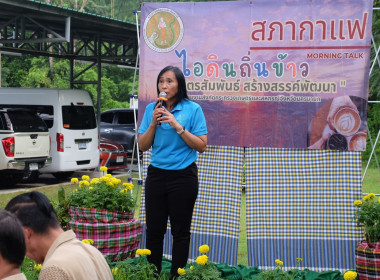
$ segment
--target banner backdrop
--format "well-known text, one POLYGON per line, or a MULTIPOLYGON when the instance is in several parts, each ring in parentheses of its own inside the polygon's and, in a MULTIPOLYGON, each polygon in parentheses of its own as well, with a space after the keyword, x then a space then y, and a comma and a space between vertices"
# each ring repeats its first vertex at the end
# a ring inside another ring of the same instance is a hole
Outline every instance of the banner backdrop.
POLYGON ((141 44, 139 94, 139 119, 140 123, 147 103, 157 100, 156 78, 160 70, 168 65, 178 66, 185 74, 190 98, 202 106, 208 125, 208 144, 213 145, 256 147, 329 149, 365 151, 367 122, 366 118, 372 13, 372 0, 318 1, 299 0, 289 1, 265 0, 247 1, 163 3, 143 3, 141 13, 141 44))

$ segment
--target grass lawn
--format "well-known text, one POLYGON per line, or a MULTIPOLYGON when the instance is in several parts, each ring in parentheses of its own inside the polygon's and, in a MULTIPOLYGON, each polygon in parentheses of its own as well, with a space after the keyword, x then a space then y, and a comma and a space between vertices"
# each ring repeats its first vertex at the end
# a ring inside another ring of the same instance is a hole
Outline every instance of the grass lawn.
MULTIPOLYGON (((366 173, 363 181, 362 186, 363 193, 372 193, 379 194, 380 196, 380 170, 376 168, 369 168, 366 173)), ((365 167, 364 165, 362 172, 364 172, 365 167)))
MULTIPOLYGON (((0 209, 4 209, 7 203, 14 197, 20 194, 25 192, 34 190, 37 191, 44 193, 46 196, 50 198, 50 200, 58 201, 58 187, 59 186, 55 185, 54 186, 50 186, 35 188, 26 191, 12 192, 13 193, 0 194, 0 209)), ((66 184, 68 185, 64 185, 64 186, 66 193, 67 193, 76 188, 78 187, 70 184, 66 184)))
MULTIPOLYGON (((245 193, 243 192, 242 196, 241 211, 240 234, 239 240, 238 255, 238 264, 248 266, 247 250, 246 221, 245 216, 246 212, 245 205, 245 193)), ((380 194, 380 171, 376 168, 371 168, 367 170, 365 178, 363 182, 363 193, 371 193, 380 194)), ((49 186, 45 187, 35 188, 33 190, 39 191, 45 194, 52 200, 57 201, 58 186, 49 186)), ((13 192, 15 193, 0 194, 0 209, 3 209, 9 200, 22 192, 13 192)), ((134 181, 135 188, 134 190, 134 194, 137 198, 137 202, 135 216, 137 219, 139 216, 140 199, 141 187, 137 185, 137 181, 134 181)), ((65 184, 64 187, 66 191, 66 194, 77 187, 73 185, 69 184, 65 184)), ((126 176, 124 177, 119 177, 123 182, 127 181, 128 177, 126 176)))

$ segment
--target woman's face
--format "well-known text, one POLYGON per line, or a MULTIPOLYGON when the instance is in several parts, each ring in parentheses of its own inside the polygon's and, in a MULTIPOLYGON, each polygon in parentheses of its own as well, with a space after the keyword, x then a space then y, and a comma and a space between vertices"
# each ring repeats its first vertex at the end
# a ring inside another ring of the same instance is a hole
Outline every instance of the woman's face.
POLYGON ((163 73, 159 79, 158 88, 160 92, 165 92, 167 95, 167 99, 170 100, 174 100, 176 97, 178 90, 178 82, 176 77, 173 71, 169 69, 169 71, 163 73))

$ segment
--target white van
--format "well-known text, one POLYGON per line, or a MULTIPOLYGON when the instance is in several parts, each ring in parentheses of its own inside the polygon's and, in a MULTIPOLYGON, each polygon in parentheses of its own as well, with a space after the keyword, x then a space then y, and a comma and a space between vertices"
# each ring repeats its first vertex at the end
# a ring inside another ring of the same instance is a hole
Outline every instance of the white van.
MULTIPOLYGON (((58 178, 66 178, 71 176, 74 171, 92 169, 98 167, 99 161, 99 147, 98 130, 93 103, 88 92, 81 90, 64 89, 16 88, 0 88, 0 107, 15 108, 19 107, 32 109, 38 111, 41 117, 46 123, 49 129, 49 133, 51 138, 51 154, 52 161, 50 165, 39 170, 39 173, 51 173, 58 178)), ((33 179, 37 178, 38 172, 33 174, 33 179)))

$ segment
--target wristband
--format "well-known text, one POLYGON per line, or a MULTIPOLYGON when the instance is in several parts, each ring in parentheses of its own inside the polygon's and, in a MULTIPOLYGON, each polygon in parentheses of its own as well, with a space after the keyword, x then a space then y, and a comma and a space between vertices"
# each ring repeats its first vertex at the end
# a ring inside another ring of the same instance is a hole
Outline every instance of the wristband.
POLYGON ((182 128, 180 131, 177 131, 177 134, 180 135, 184 133, 185 129, 185 128, 183 125, 182 128))

